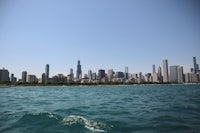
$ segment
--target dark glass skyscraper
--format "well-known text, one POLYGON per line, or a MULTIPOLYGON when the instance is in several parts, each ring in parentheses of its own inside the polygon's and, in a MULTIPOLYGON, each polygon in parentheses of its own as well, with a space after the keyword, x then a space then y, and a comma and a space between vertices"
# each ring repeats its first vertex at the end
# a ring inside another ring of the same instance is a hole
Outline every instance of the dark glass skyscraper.
POLYGON ((194 69, 193 68, 195 74, 196 72, 197 74, 197 68, 196 57, 193 57, 193 61, 194 69))
POLYGON ((49 83, 49 64, 46 64, 45 71, 45 83, 49 83))
POLYGON ((80 76, 82 75, 81 65, 80 64, 80 60, 78 60, 77 64, 77 68, 76 77, 77 79, 81 77, 80 76))
POLYGON ((3 68, 4 69, 0 69, 0 81, 7 82, 9 81, 9 74, 8 70, 7 70, 3 68))
POLYGON ((28 82, 27 81, 27 73, 28 72, 24 71, 22 73, 22 83, 28 82))

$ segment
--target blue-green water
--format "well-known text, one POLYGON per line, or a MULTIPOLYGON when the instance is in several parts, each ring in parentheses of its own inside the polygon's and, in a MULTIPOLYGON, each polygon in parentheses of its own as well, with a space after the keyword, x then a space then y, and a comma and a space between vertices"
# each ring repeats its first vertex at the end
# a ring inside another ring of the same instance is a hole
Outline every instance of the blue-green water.
POLYGON ((0 88, 0 132, 3 133, 78 133, 103 132, 124 133, 138 133, 173 132, 188 133, 192 132, 196 133, 200 132, 200 85, 149 85, 145 86, 98 86, 88 87, 84 86, 80 87, 22 87, 0 88))

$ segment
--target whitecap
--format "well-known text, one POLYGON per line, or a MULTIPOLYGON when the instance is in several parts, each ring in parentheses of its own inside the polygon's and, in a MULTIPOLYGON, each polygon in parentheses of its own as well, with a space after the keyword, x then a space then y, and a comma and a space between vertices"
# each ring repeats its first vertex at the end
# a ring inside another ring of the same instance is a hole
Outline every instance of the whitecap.
POLYGON ((108 130, 113 126, 110 126, 106 124, 101 122, 97 122, 92 120, 88 120, 85 118, 81 116, 74 115, 70 115, 70 116, 64 118, 61 123, 64 125, 68 125, 69 126, 76 124, 80 124, 89 130, 96 132, 106 132, 106 130, 108 130))

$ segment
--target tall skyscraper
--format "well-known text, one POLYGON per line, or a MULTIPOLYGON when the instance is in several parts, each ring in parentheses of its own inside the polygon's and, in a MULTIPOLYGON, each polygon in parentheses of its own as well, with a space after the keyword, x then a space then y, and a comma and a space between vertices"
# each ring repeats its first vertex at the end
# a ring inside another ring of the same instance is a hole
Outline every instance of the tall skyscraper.
POLYGON ((196 57, 193 57, 193 61, 194 69, 193 68, 195 74, 196 72, 197 74, 197 68, 196 57))
POLYGON ((28 72, 24 71, 22 73, 22 83, 26 83, 27 81, 27 73, 28 72))
POLYGON ((160 66, 158 68, 158 79, 161 83, 162 81, 162 70, 160 66))
POLYGON ((182 66, 178 66, 177 70, 178 72, 178 83, 183 83, 183 67, 182 66))
POLYGON ((78 60, 77 64, 77 68, 76 77, 77 79, 81 78, 82 74, 81 65, 80 64, 80 60, 78 60))
POLYGON ((45 71, 45 83, 49 83, 49 64, 46 64, 45 71))
POLYGON ((124 78, 127 79, 129 78, 128 75, 129 77, 128 72, 128 67, 125 67, 125 69, 124 78))
POLYGON ((168 69, 168 61, 169 60, 165 59, 162 61, 163 65, 163 82, 166 82, 164 83, 169 82, 168 69))
POLYGON ((170 66, 170 82, 175 83, 179 82, 178 81, 178 75, 177 66, 170 66))
POLYGON ((8 70, 7 70, 3 68, 4 69, 0 69, 0 81, 4 82, 8 82, 9 80, 9 74, 8 70))
POLYGON ((153 64, 152 67, 152 72, 155 73, 156 71, 155 64, 153 64))

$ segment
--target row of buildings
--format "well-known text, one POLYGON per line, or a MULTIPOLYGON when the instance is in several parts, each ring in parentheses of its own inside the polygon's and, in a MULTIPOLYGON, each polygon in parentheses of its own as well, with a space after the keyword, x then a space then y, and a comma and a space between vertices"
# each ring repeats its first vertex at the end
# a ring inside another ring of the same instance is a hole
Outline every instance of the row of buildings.
POLYGON ((49 75, 49 64, 46 64, 45 69, 45 73, 41 74, 41 78, 38 78, 34 75, 28 74, 27 71, 23 71, 22 74, 22 78, 17 81, 17 78, 12 73, 10 77, 9 76, 9 71, 5 69, 0 69, 0 82, 11 82, 32 83, 83 83, 196 83, 200 82, 200 73, 199 66, 196 62, 196 57, 193 57, 193 63, 194 67, 192 68, 190 73, 184 73, 183 71, 183 67, 178 65, 168 66, 168 60, 166 59, 162 61, 162 69, 159 65, 156 72, 156 67, 154 64, 152 67, 152 73, 148 73, 143 75, 142 72, 138 73, 132 73, 132 74, 128 72, 128 67, 125 67, 125 71, 123 72, 119 71, 115 72, 113 69, 109 69, 107 72, 103 69, 99 69, 98 72, 99 73, 93 72, 90 69, 87 74, 82 75, 80 60, 78 60, 77 64, 77 68, 76 75, 74 75, 73 70, 71 67, 70 72, 71 73, 66 76, 62 75, 64 74, 59 74, 54 76, 50 78, 49 75))

